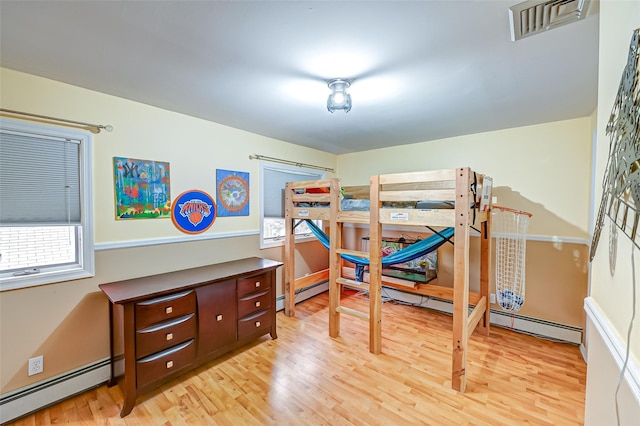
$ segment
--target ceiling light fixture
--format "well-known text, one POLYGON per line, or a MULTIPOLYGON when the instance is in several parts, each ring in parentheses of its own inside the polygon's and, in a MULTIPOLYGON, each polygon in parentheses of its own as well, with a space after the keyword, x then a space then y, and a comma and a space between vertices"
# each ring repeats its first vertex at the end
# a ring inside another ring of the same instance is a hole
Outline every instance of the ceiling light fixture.
POLYGON ((327 101, 327 109, 332 113, 338 110, 343 110, 345 113, 350 111, 352 106, 351 95, 346 91, 350 86, 350 82, 343 79, 333 79, 328 82, 328 86, 331 92, 327 101))

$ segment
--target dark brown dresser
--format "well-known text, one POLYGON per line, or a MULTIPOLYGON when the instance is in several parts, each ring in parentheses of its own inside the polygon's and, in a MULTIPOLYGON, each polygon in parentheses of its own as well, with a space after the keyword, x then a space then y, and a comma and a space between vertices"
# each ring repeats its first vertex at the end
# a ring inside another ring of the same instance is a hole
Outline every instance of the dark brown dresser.
POLYGON ((276 310, 275 295, 276 270, 282 262, 253 257, 218 264, 99 285, 110 301, 111 370, 110 387, 119 382, 125 395, 121 418, 131 412, 138 396, 183 373, 269 333, 272 339, 277 338, 275 314, 276 310))

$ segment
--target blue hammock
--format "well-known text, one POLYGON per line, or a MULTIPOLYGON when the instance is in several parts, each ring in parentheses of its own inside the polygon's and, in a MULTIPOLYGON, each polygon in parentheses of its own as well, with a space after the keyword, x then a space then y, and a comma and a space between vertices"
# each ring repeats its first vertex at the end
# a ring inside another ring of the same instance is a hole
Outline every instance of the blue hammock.
MULTIPOLYGON (((407 262, 423 256, 437 249, 450 239, 454 234, 454 228, 450 227, 441 231, 415 243, 407 246, 407 247, 382 258, 382 265, 384 266, 397 264, 407 262)), ((356 274, 358 281, 362 281, 362 277, 365 265, 369 265, 370 261, 369 259, 346 254, 342 254, 341 257, 350 262, 356 264, 356 274)), ((314 235, 324 246, 328 250, 330 249, 329 242, 329 237, 311 220, 305 219, 309 228, 314 235)))

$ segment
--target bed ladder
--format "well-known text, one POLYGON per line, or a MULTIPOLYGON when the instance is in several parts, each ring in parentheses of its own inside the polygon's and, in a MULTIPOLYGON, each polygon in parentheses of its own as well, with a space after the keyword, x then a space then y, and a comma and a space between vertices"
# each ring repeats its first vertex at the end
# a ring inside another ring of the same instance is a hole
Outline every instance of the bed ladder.
POLYGON ((340 305, 340 300, 343 286, 369 292, 369 284, 365 282, 361 282, 345 277, 343 273, 343 261, 341 255, 349 255, 369 259, 369 253, 361 251, 351 250, 343 248, 343 226, 345 222, 351 221, 340 214, 340 190, 339 181, 332 182, 331 193, 333 197, 330 212, 330 258, 329 275, 330 279, 329 294, 329 335, 332 337, 338 337, 340 330, 340 314, 346 314, 369 322, 369 313, 346 307, 340 305))

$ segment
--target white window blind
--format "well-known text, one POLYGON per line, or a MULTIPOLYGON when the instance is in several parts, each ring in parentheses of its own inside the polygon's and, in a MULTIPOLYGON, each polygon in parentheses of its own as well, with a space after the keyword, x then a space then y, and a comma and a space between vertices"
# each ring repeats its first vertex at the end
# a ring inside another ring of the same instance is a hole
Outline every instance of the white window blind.
POLYGON ((5 226, 28 225, 76 225, 81 223, 80 171, 79 167, 80 146, 79 141, 3 130, 0 134, 0 225, 5 226))
POLYGON ((313 174, 308 172, 302 173, 296 173, 292 171, 275 168, 264 168, 264 217, 275 217, 284 218, 284 189, 287 182, 293 182, 307 180, 315 180, 322 179, 323 174, 313 174))
POLYGON ((0 117, 0 292, 9 290, 90 277, 95 275, 93 243, 92 150, 93 138, 91 132, 0 117))

